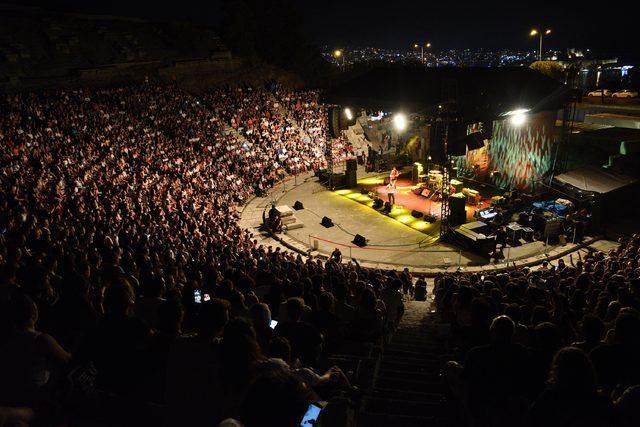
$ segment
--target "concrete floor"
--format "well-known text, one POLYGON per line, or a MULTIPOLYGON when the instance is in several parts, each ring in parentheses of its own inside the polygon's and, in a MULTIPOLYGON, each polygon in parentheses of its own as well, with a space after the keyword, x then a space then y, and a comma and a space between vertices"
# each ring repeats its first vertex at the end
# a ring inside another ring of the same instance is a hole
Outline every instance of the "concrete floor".
MULTIPOLYGON (((360 261, 376 264, 387 264, 396 266, 452 268, 486 264, 486 259, 448 244, 434 243, 432 237, 407 226, 357 202, 327 190, 314 178, 300 179, 295 186, 290 180, 285 188, 279 187, 274 189, 268 198, 256 200, 254 204, 264 206, 271 200, 277 199, 277 204, 292 206, 298 200, 302 202, 305 208, 294 213, 304 224, 303 228, 288 231, 285 235, 299 246, 303 245, 309 248, 313 248, 326 255, 331 253, 336 247, 340 248, 344 258, 354 258, 360 261), (354 247, 352 241, 355 234, 361 234, 368 240, 366 248, 354 247), (327 216, 333 220, 335 226, 328 229, 319 224, 323 216, 327 216)), ((541 256, 555 247, 540 242, 534 242, 518 247, 510 249, 504 253, 512 261, 541 256)))

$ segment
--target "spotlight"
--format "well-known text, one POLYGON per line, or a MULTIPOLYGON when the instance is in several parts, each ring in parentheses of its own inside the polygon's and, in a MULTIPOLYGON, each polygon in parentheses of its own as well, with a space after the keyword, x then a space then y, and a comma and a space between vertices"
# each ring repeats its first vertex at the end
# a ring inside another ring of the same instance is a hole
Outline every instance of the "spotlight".
POLYGON ((526 120, 526 114, 524 113, 515 113, 517 114, 512 115, 510 119, 511 124, 515 126, 521 126, 526 120))
POLYGON ((349 109, 348 107, 344 109, 345 117, 346 115, 347 120, 351 121, 353 118, 353 114, 350 108, 349 109))
POLYGON ((527 109, 522 108, 504 113, 503 116, 508 117, 510 122, 513 126, 520 126, 525 123, 526 119, 526 114, 531 110, 527 109))
POLYGON ((398 131, 402 131, 406 129, 407 125, 407 121, 406 116, 402 113, 396 113, 393 118, 393 122, 395 127, 398 131))

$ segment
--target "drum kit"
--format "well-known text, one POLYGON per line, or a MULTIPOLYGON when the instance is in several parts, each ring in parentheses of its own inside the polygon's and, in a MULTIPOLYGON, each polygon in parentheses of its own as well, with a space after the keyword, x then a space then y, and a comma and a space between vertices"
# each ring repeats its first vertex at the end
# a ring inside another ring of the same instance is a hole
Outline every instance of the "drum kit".
POLYGON ((416 194, 421 195, 433 201, 438 201, 442 190, 443 180, 443 176, 441 171, 437 170, 430 170, 424 177, 424 181, 412 191, 416 194))
POLYGON ((429 187, 431 187, 432 190, 441 191, 442 189, 443 176, 441 171, 437 170, 431 170, 428 172, 427 179, 427 183, 429 187))

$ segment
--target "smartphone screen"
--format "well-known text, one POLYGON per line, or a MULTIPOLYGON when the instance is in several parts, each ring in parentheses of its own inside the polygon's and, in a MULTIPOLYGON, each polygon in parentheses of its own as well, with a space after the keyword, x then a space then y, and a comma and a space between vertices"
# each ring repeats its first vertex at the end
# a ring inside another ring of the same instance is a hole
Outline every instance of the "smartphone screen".
POLYGON ((277 327, 278 321, 276 320, 271 320, 270 323, 270 327, 271 329, 275 329, 276 325, 277 327))
POLYGON ((301 422, 300 426, 313 426, 317 425, 317 420, 319 416, 322 409, 321 407, 313 403, 311 403, 308 408, 301 422))
POLYGON ((199 290, 194 290, 194 301, 196 304, 200 304, 202 302, 201 291, 199 290))

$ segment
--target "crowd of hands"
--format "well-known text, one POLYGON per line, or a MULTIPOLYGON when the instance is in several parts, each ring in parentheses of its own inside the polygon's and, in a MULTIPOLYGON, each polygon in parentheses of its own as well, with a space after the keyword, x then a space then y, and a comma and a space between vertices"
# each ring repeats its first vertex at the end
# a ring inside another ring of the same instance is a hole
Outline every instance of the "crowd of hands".
POLYGON ((132 413, 144 417, 161 412, 164 421, 190 425, 215 425, 228 417, 246 425, 298 425, 309 403, 353 391, 346 374, 328 362, 334 352, 365 352, 393 332, 402 313, 402 290, 411 287, 409 272, 363 270, 358 264, 316 260, 261 245, 252 232, 238 226, 238 207, 255 195, 264 195, 277 181, 291 174, 309 172, 326 167, 326 155, 331 151, 334 163, 352 155, 346 140, 328 137, 326 108, 318 102, 318 92, 289 90, 272 82, 262 87, 226 87, 195 94, 180 89, 177 85, 148 82, 123 87, 6 94, 0 100, 0 371, 0 425, 59 425, 116 416, 115 424, 140 423, 132 413))
POLYGON ((640 423, 640 288, 640 235, 621 239, 620 246, 607 252, 591 251, 586 255, 570 256, 567 261, 544 261, 540 268, 513 268, 507 272, 446 275, 436 278, 434 292, 438 313, 450 328, 452 360, 447 363, 443 372, 450 392, 464 409, 466 415, 475 425, 586 426, 631 426, 640 423))

